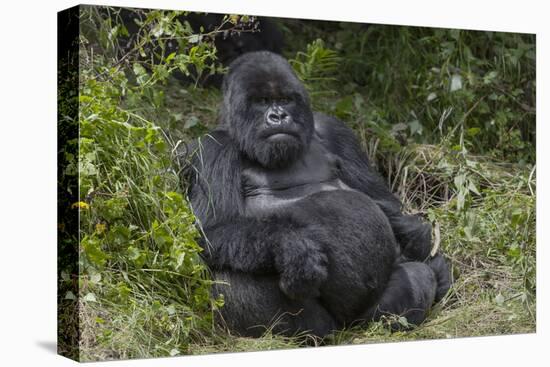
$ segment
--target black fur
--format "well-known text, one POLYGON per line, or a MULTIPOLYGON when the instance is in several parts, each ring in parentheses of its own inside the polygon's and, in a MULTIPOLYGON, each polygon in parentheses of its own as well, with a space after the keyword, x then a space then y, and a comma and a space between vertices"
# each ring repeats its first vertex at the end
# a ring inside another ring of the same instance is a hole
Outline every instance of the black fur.
MULTIPOLYGON (((216 58, 219 63, 226 66, 239 56, 248 52, 265 50, 280 54, 284 46, 284 37, 276 22, 270 17, 248 17, 252 20, 246 24, 241 22, 237 25, 227 21, 224 14, 208 13, 198 13, 190 12, 183 15, 177 16, 176 20, 185 26, 187 22, 195 34, 207 34, 216 30, 213 40, 216 48, 216 58)), ((136 22, 145 20, 146 12, 140 9, 126 8, 119 8, 118 12, 110 14, 114 22, 121 21, 128 32, 128 36, 119 36, 122 48, 120 57, 124 55, 134 47, 140 28, 136 22)), ((217 73, 201 75, 199 83, 204 86, 220 87, 223 79, 223 74, 217 73)), ((175 52, 181 52, 179 43, 177 39, 170 39, 165 44, 165 55, 175 52)), ((172 74, 184 84, 189 84, 193 79, 178 70, 172 74)), ((190 66, 190 72, 194 74, 194 69, 190 66)), ((104 16, 110 16, 105 9, 104 16)))
MULTIPOLYGON (((224 65, 228 65, 239 56, 245 53, 264 50, 280 54, 284 46, 284 38, 282 33, 273 18, 265 17, 253 17, 254 21, 247 25, 239 24, 239 32, 230 32, 226 30, 234 25, 229 23, 222 29, 228 32, 218 34, 215 39, 218 60, 224 65)), ((211 32, 224 23, 224 15, 212 13, 190 13, 179 18, 180 21, 188 21, 195 32, 200 32, 201 27, 206 32, 211 32)))
POLYGON ((223 84, 224 99, 219 127, 194 143, 192 162, 184 178, 191 184, 188 193, 195 213, 205 233, 203 257, 218 280, 230 283, 216 285, 214 293, 224 293, 225 303, 220 315, 230 329, 243 335, 258 336, 268 328, 288 335, 305 331, 322 337, 335 329, 361 321, 368 321, 389 314, 400 314, 413 324, 422 323, 432 304, 446 293, 450 285, 449 269, 441 254, 430 260, 431 228, 417 217, 402 214, 400 204, 373 170, 352 131, 337 119, 311 112, 307 92, 284 58, 269 52, 256 52, 243 55, 233 62, 223 84))

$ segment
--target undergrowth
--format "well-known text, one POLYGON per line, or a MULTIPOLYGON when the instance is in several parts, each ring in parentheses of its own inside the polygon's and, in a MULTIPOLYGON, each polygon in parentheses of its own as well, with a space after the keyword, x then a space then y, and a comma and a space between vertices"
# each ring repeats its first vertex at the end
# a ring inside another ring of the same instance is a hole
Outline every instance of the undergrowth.
MULTIPOLYGON (((404 211, 421 214, 434 225, 433 242, 451 261, 456 282, 446 297, 436 305, 426 323, 411 331, 391 333, 383 320, 364 329, 343 329, 321 342, 326 345, 534 332, 536 323, 535 244, 535 39, 530 35, 312 21, 304 22, 289 19, 278 21, 286 36, 287 56, 310 92, 314 108, 337 116, 355 130, 374 165, 387 180, 388 186, 404 201, 404 211)), ((119 9, 84 7, 81 16, 79 110, 80 131, 78 156, 67 155, 67 176, 80 174, 78 201, 68 204, 80 213, 79 273, 60 262, 60 289, 64 290, 60 302, 78 302, 80 360, 86 361, 234 351, 268 350, 320 344, 318 340, 267 335, 258 339, 237 337, 213 324, 213 312, 223 305, 223 299, 210 299, 210 274, 201 260, 194 217, 178 180, 179 169, 172 153, 216 125, 220 91, 200 87, 201 75, 225 70, 217 61, 211 34, 196 35, 180 18, 181 12, 136 10, 140 15, 139 36, 133 46, 120 46, 129 34, 119 21, 119 9), (186 73, 189 83, 181 85, 172 76, 175 71, 186 73), (179 40, 179 52, 172 51, 165 42, 170 38, 179 40)), ((232 16, 224 20, 235 26, 249 18, 232 16)))

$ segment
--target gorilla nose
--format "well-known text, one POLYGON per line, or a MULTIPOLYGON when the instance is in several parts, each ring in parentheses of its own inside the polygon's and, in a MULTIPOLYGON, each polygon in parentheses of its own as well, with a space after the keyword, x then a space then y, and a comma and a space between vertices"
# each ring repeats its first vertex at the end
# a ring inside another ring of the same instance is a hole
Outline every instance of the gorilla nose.
POLYGON ((266 119, 268 124, 273 125, 278 125, 282 123, 284 123, 288 121, 288 115, 284 110, 274 109, 270 109, 267 114, 266 119))
POLYGON ((280 114, 274 112, 270 112, 267 116, 267 122, 270 124, 280 124, 282 119, 281 118, 280 114))

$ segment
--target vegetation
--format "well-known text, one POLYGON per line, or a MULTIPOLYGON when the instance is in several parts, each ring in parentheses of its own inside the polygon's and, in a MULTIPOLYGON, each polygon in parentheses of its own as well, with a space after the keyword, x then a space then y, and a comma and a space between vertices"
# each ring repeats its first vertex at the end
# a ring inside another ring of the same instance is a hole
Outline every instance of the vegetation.
MULTIPOLYGON (((321 342, 326 345, 535 332, 535 39, 532 35, 282 19, 278 23, 286 35, 286 55, 309 90, 315 108, 339 117, 355 130, 375 166, 383 174, 392 190, 402 198, 407 212, 423 214, 433 225, 435 246, 441 248, 452 262, 456 283, 450 292, 433 310, 428 320, 413 331, 391 333, 383 321, 364 329, 343 330, 321 342)), ((178 178, 179 167, 174 158, 175 151, 216 124, 220 91, 200 86, 200 76, 225 70, 217 61, 213 32, 197 34, 177 17, 181 12, 140 10, 137 38, 129 48, 126 44, 129 34, 115 8, 81 7, 79 111, 80 134, 78 154, 65 153, 64 177, 79 177, 78 200, 65 210, 80 211, 79 271, 60 261, 60 303, 77 302, 80 334, 63 340, 79 341, 79 358, 86 361, 234 351, 262 350, 320 344, 318 340, 267 335, 258 339, 237 337, 213 324, 213 312, 223 305, 223 299, 210 299, 211 278, 200 258, 199 231, 178 178), (183 84, 172 77, 178 71, 189 80, 183 84), (172 51, 167 42, 178 41, 178 52, 172 51)), ((227 16, 225 22, 236 29, 250 17, 227 16)), ((70 344, 59 347, 70 351, 70 344)))

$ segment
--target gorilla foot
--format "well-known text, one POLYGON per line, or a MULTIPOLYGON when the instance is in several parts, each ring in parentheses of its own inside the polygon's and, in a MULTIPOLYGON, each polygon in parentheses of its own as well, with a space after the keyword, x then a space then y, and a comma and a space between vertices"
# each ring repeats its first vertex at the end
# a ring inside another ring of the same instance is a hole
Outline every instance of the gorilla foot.
POLYGON ((431 268, 435 275, 437 280, 437 286, 435 298, 435 302, 439 302, 445 295, 448 291, 452 283, 451 272, 446 260, 439 252, 433 257, 426 261, 427 265, 431 268))
MULTIPOLYGON (((408 262, 397 265, 389 280, 388 284, 379 301, 376 305, 370 308, 364 315, 364 319, 377 321, 383 316, 397 315, 406 318, 409 325, 418 325, 424 321, 430 308, 436 298, 437 280, 433 270, 426 264, 419 262, 408 262)), ((392 329, 402 329, 404 326, 397 322, 392 323, 392 329)))
POLYGON ((295 336, 303 334, 307 334, 322 338, 338 329, 338 325, 332 316, 316 299, 294 300, 287 297, 279 288, 277 276, 259 276, 238 272, 227 271, 215 273, 215 278, 222 282, 215 285, 213 291, 215 297, 223 293, 225 304, 219 310, 218 321, 241 336, 260 337, 267 331, 288 336, 295 336))

